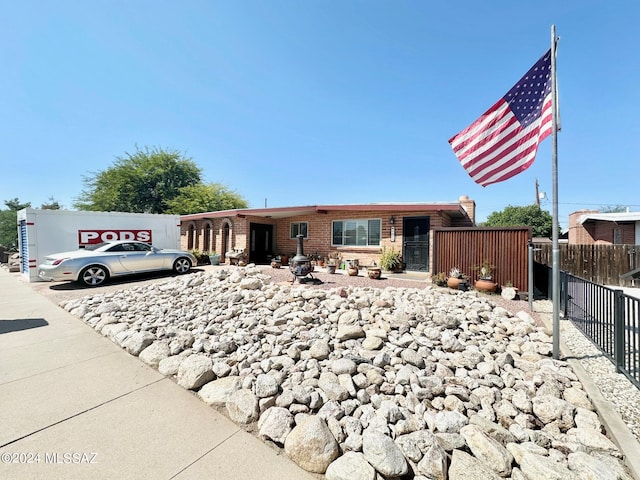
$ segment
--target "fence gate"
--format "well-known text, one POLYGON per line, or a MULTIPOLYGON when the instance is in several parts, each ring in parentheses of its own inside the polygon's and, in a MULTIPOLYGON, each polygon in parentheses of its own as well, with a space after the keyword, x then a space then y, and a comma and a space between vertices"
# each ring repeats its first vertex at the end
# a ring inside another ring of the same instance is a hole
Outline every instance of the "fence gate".
POLYGON ((522 291, 526 291, 528 287, 528 245, 532 232, 531 227, 489 227, 455 228, 434 228, 434 246, 433 273, 442 272, 448 273, 452 267, 457 267, 472 278, 472 282, 477 276, 474 267, 486 260, 494 266, 494 281, 501 285, 511 284, 522 291))

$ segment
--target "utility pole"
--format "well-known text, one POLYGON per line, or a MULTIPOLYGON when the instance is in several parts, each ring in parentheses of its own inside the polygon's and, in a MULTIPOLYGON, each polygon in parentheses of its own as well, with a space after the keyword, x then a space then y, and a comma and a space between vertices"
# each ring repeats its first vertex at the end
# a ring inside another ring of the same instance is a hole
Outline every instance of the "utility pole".
POLYGON ((539 190, 539 186, 537 178, 536 177, 535 184, 535 188, 536 204, 539 209, 540 207, 540 201, 539 190))

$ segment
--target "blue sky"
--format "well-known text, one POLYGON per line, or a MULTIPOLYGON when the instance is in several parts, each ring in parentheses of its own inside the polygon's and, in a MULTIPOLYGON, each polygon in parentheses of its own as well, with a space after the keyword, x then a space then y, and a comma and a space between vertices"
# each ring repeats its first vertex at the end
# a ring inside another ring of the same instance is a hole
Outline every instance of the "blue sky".
POLYGON ((482 188, 474 183, 459 164, 447 141, 503 96, 550 46, 550 25, 555 24, 560 40, 557 63, 562 131, 558 136, 559 220, 564 229, 571 211, 622 205, 639 212, 638 182, 640 166, 637 150, 640 122, 635 112, 640 104, 639 3, 634 0, 605 1, 585 0, 527 2, 327 0, 212 1, 85 0, 51 2, 26 0, 4 3, 0 20, 0 160, 0 202, 16 197, 37 207, 52 197, 69 209, 83 188, 83 176, 111 167, 116 158, 144 146, 179 150, 202 168, 205 182, 219 182, 243 196, 254 208, 320 204, 453 201, 466 194, 477 202, 477 221, 507 206, 535 204, 535 181, 547 195, 541 207, 552 210, 551 137, 542 142, 534 166, 508 181, 482 188))

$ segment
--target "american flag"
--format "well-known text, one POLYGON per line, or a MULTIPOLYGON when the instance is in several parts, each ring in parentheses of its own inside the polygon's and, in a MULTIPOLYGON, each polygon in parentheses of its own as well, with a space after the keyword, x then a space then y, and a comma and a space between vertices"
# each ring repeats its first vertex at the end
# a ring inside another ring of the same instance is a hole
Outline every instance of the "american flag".
POLYGON ((536 63, 505 96, 497 102, 475 122, 449 140, 451 147, 464 168, 475 182, 483 186, 506 180, 526 170, 535 160, 539 142, 552 133, 552 96, 551 49, 536 62, 536 63))

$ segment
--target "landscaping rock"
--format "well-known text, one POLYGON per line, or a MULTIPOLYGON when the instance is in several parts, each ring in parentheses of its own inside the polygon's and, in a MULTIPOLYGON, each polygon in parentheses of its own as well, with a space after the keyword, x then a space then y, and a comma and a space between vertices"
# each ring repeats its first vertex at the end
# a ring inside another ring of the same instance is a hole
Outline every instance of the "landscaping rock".
POLYGON ((327 478, 468 479, 493 479, 502 476, 520 480, 572 478, 614 474, 625 479, 620 452, 606 436, 590 401, 567 362, 551 359, 551 336, 524 311, 514 315, 491 302, 490 295, 436 288, 319 287, 287 283, 275 284, 256 267, 238 267, 176 277, 155 284, 106 295, 98 293, 64 303, 63 307, 164 375, 176 377, 178 385, 193 390, 208 405, 225 407, 230 418, 277 445, 284 445, 284 452, 301 467, 313 473, 327 472, 327 478))

